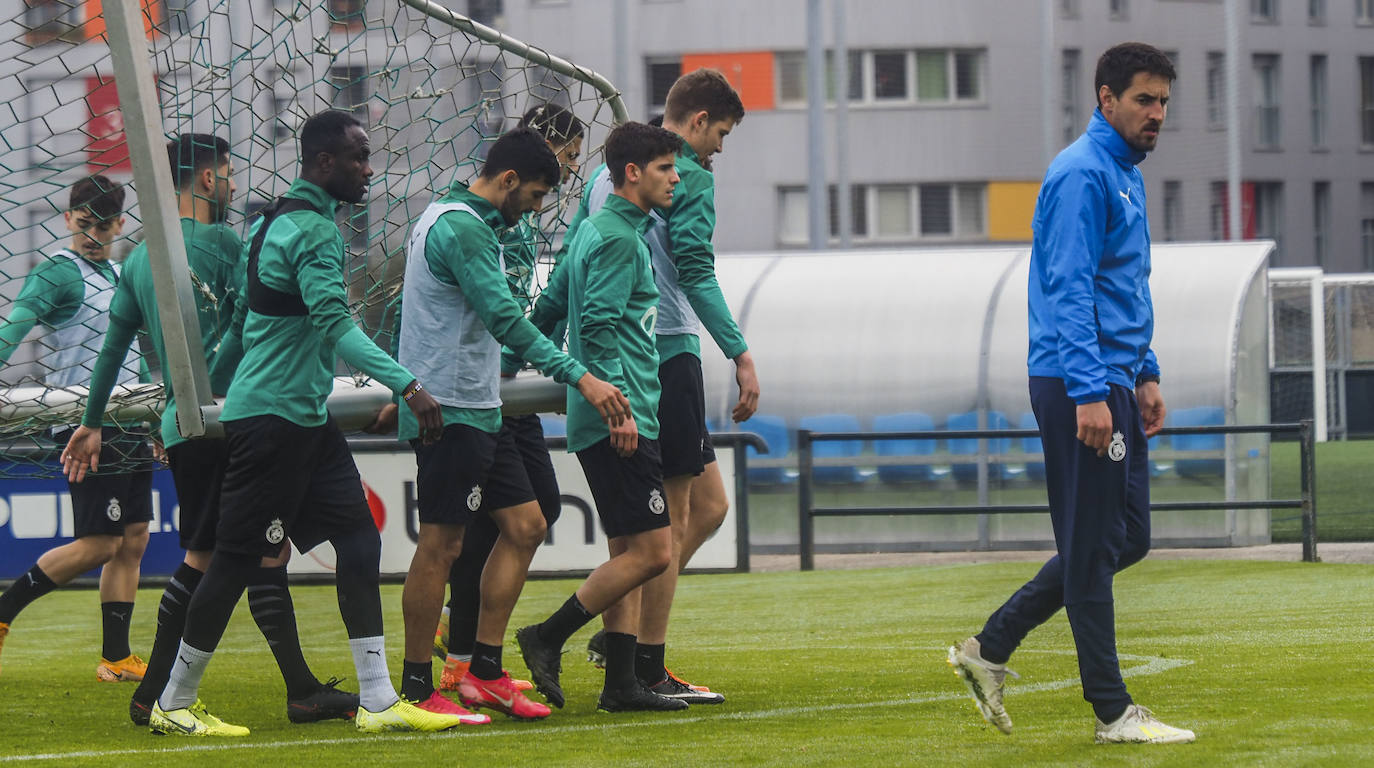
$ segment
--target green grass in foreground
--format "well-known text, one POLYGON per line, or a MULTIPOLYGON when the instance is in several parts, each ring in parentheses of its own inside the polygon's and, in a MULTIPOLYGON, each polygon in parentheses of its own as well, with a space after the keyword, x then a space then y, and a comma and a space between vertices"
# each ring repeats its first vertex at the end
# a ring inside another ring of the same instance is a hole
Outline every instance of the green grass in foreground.
MULTIPOLYGON (((1071 641, 1062 613, 1031 636, 1012 662, 1023 678, 1012 684, 1007 702, 1017 730, 1007 738, 982 723, 944 661, 944 647, 976 630, 989 612, 1035 570, 1026 563, 829 572, 694 576, 682 581, 669 660, 676 670, 728 694, 727 704, 670 715, 610 715, 593 711, 601 677, 580 652, 591 629, 574 636, 564 660, 569 706, 543 723, 517 723, 498 716, 493 725, 437 735, 364 736, 343 722, 292 727, 284 716, 283 690, 270 655, 241 605, 206 678, 201 695, 223 718, 254 729, 246 740, 204 741, 152 736, 125 719, 130 686, 94 682, 99 619, 95 592, 66 590, 49 595, 22 615, 4 649, 0 693, 0 761, 24 765, 329 765, 710 766, 1179 766, 1345 766, 1369 763, 1374 705, 1363 662, 1374 639, 1368 619, 1374 606, 1374 566, 1243 562, 1148 561, 1117 580, 1119 642, 1133 695, 1167 721, 1199 732, 1193 745, 1100 747, 1092 744, 1092 711, 1081 699, 1071 641)), ((331 587, 298 587, 296 601, 308 657, 320 676, 353 674, 331 587)), ((575 585, 569 581, 542 581, 528 585, 511 629, 553 610, 575 585)), ((400 669, 399 586, 385 589, 393 678, 400 669)), ((136 648, 147 652, 158 594, 144 590, 135 617, 136 648)), ((505 658, 513 673, 524 672, 511 641, 505 658)))

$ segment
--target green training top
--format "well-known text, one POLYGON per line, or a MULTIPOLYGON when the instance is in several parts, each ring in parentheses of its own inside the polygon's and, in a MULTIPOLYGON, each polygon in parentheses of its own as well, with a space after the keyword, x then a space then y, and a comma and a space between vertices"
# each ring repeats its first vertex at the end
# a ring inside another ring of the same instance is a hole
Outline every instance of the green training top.
MULTIPOLYGON (((304 316, 267 316, 248 308, 244 315, 241 335, 244 355, 227 393, 221 416, 224 421, 271 414, 305 427, 323 426, 327 418, 326 401, 333 388, 335 355, 398 394, 416 378, 375 345, 357 326, 349 312, 344 277, 344 241, 333 217, 340 202, 312 183, 297 178, 285 196, 306 201, 322 212, 296 211, 276 217, 266 237, 258 259, 258 279, 270 289, 300 295, 309 312, 304 316)), ((261 218, 247 235, 250 243, 261 223, 261 218)))
POLYGON ((658 269, 657 279, 666 303, 671 303, 675 310, 671 315, 665 312, 658 339, 659 358, 666 360, 685 351, 700 357, 700 340, 692 313, 696 314, 726 358, 734 359, 749 349, 725 301, 717 279, 712 239, 716 223, 713 173, 705 169, 689 144, 682 142, 675 165, 681 180, 675 189, 672 207, 656 210, 666 221, 668 256, 676 270, 675 281, 669 269, 658 269), (679 300, 685 296, 691 311, 679 300))
MULTIPOLYGON (((576 234, 560 271, 565 272, 569 351, 596 376, 617 386, 628 397, 640 436, 656 439, 659 433, 657 411, 660 390, 654 334, 658 298, 648 248, 641 236, 651 220, 648 214, 624 198, 613 194, 599 211, 588 218, 576 234)), ((581 450, 609 436, 609 430, 594 407, 570 389, 567 400, 569 452, 581 450)))
MULTIPOLYGON (((245 245, 238 235, 225 225, 201 223, 191 218, 181 218, 180 223, 189 267, 199 287, 194 293, 201 340, 214 393, 226 392, 241 350, 229 351, 220 342, 228 335, 237 305, 243 301, 245 245), (234 359, 220 359, 227 350, 234 359)), ((138 331, 147 329, 158 359, 163 363, 166 404, 160 424, 163 445, 169 448, 184 441, 176 428, 176 404, 172 380, 167 374, 167 357, 146 240, 136 247, 122 265, 122 274, 110 307, 110 326, 92 374, 89 397, 82 424, 98 427, 123 356, 138 331)))
MULTIPOLYGON (((60 325, 74 318, 85 299, 86 284, 79 266, 72 260, 74 252, 64 249, 56 254, 48 256, 33 268, 27 276, 7 318, 0 326, 0 365, 5 364, 26 335, 39 323, 52 327, 60 325)), ((88 261, 89 265, 108 279, 112 284, 117 282, 116 269, 107 261, 88 261)))
MULTIPOLYGON (((587 371, 583 364, 563 353, 525 318, 524 307, 514 297, 508 280, 510 263, 502 270, 502 245, 496 234, 508 226, 497 207, 456 181, 446 195, 432 205, 464 204, 473 212, 450 210, 439 214, 422 234, 423 218, 416 231, 424 236, 424 259, 428 275, 414 271, 418 265, 408 266, 399 347, 400 358, 423 377, 435 398, 469 403, 490 402, 499 388, 501 343, 561 384, 575 384, 587 371), (411 331, 430 338, 410 337, 411 331)), ((463 423, 496 434, 503 423, 499 407, 466 407, 444 404, 444 425, 463 423)), ((405 408, 399 414, 398 438, 413 439, 419 436, 418 420, 405 408)))

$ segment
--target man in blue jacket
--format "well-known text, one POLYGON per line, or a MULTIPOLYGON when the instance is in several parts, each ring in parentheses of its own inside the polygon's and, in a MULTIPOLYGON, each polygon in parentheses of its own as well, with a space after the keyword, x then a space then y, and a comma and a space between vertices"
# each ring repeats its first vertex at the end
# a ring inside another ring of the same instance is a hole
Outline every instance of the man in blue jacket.
POLYGON ((1058 554, 989 618, 981 633, 949 649, 949 662, 969 689, 982 716, 1005 734, 1013 727, 1002 700, 1007 660, 1028 633, 1065 607, 1075 642, 1084 697, 1095 709, 1097 742, 1179 743, 1193 741, 1194 732, 1166 725, 1131 700, 1122 679, 1116 652, 1112 587, 1114 574, 1145 557, 1150 543, 1147 440, 1163 426, 1165 408, 1159 389, 1160 369, 1152 348, 1153 310, 1149 288, 1150 244, 1143 179, 1136 166, 1155 148, 1176 73, 1169 59, 1153 46, 1126 42, 1103 53, 1096 70, 1098 106, 1085 133, 1055 158, 1048 170, 1036 205, 1029 285, 1029 391, 1043 442, 1050 510, 1058 554))

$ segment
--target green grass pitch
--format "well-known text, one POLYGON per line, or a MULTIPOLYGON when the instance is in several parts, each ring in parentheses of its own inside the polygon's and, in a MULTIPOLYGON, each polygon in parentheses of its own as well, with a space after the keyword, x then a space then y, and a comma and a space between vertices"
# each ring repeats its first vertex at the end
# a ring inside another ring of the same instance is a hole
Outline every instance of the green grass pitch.
MULTIPOLYGON (((131 685, 94 682, 100 616, 94 591, 64 590, 42 599, 19 618, 0 658, 0 763, 24 766, 374 765, 463 766, 1046 766, 1353 766, 1374 761, 1374 690, 1366 668, 1374 637, 1374 565, 1148 560, 1117 579, 1118 633, 1131 692, 1166 721, 1198 731, 1195 745, 1102 747, 1092 744, 1092 711, 1081 699, 1072 642, 1062 613, 1031 636, 1010 665, 1023 676, 1010 685, 1007 702, 1017 730, 1007 738, 981 722, 943 658, 945 647, 978 629, 987 613, 1036 570, 1027 563, 685 577, 680 588, 669 660, 676 671, 728 694, 727 703, 673 714, 611 715, 594 711, 601 673, 583 660, 588 628, 572 638, 563 662, 568 706, 542 723, 519 723, 497 716, 492 725, 436 735, 362 735, 342 721, 294 727, 285 718, 283 689, 268 651, 242 604, 208 672, 201 696, 224 719, 253 728, 247 739, 205 741, 153 736, 126 720, 131 685)), ((307 656, 320 676, 353 674, 331 586, 300 586, 294 591, 307 656)), ((511 629, 545 615, 563 601, 576 582, 560 580, 529 583, 511 629)), ((384 586, 392 677, 401 669, 400 588, 384 586)), ((159 592, 144 589, 135 615, 135 648, 146 655, 159 592)), ((505 660, 513 673, 525 672, 511 639, 505 660)))

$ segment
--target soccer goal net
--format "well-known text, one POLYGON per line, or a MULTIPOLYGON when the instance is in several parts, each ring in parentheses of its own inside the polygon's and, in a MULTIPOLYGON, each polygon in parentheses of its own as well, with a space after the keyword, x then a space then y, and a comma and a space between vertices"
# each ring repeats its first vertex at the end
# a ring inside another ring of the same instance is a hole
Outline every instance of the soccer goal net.
MULTIPOLYGON (((78 420, 86 376, 99 348, 103 319, 98 311, 76 316, 34 298, 33 273, 74 241, 64 215, 72 185, 97 172, 127 186, 126 223, 110 249, 116 262, 143 239, 149 212, 157 205, 175 222, 175 200, 140 194, 138 152, 132 161, 124 123, 137 104, 133 90, 145 85, 155 93, 153 123, 160 140, 185 132, 214 133, 230 142, 237 194, 227 224, 243 237, 249 217, 288 188, 298 171, 297 131, 308 116, 328 107, 353 112, 369 130, 374 176, 366 202, 341 206, 338 219, 346 244, 345 277, 355 318, 385 348, 389 347, 410 226, 427 204, 454 181, 474 178, 490 142, 533 107, 552 103, 571 109, 586 126, 581 169, 595 168, 604 135, 625 114, 615 90, 603 77, 425 0, 103 0, 25 0, 0 22, 0 139, 0 195, 0 311, 9 319, 20 304, 33 304, 38 317, 27 334, 1 341, 6 359, 0 374, 0 438, 5 439, 4 458, 34 467, 51 458, 51 428, 78 420), (142 56, 151 62, 152 82, 117 85, 111 47, 120 45, 109 10, 120 2, 142 14, 142 56), (74 321, 92 332, 57 334, 53 329, 74 321), (86 373, 65 379, 55 373, 73 365, 86 373)), ((168 363, 154 359, 143 342, 149 384, 120 386, 108 412, 131 429, 152 420, 168 363)), ((577 203, 583 181, 575 176, 564 183, 538 219, 539 259, 549 263, 577 203)), ((199 285, 195 274, 175 277, 199 285)), ((10 338, 24 329, 9 324, 10 338)))
POLYGON ((1276 423, 1314 419, 1317 440, 1326 440, 1328 425, 1340 424, 1340 419, 1332 419, 1332 380, 1328 375, 1328 361, 1332 359, 1336 337, 1334 322, 1336 316, 1325 288, 1323 271, 1316 268, 1289 268, 1269 270, 1270 317, 1271 417, 1276 423))

